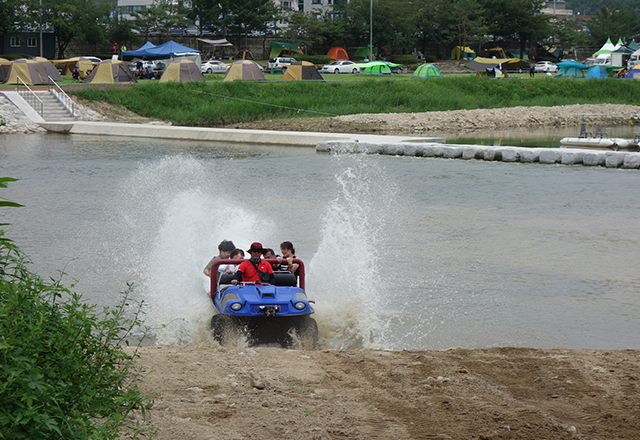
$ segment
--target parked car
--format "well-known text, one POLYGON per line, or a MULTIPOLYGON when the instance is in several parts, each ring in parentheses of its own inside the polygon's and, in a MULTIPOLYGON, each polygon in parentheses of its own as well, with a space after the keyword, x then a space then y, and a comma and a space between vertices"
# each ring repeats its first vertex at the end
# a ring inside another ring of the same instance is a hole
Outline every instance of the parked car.
POLYGON ((213 73, 218 74, 225 74, 230 67, 229 65, 225 64, 218 60, 207 60, 201 64, 200 69, 203 74, 205 73, 209 74, 213 73))
POLYGON ((337 60, 328 65, 325 65, 320 69, 320 73, 333 73, 337 74, 342 73, 351 73, 355 74, 360 72, 360 68, 355 65, 352 61, 342 60, 337 60))
POLYGON ((539 61, 541 62, 537 62, 534 66, 534 71, 537 73, 555 73, 558 71, 558 67, 554 64, 548 61, 539 61))
POLYGON ((268 69, 281 69, 284 71, 293 63, 297 61, 293 58, 287 57, 277 57, 273 58, 270 58, 268 64, 268 69))

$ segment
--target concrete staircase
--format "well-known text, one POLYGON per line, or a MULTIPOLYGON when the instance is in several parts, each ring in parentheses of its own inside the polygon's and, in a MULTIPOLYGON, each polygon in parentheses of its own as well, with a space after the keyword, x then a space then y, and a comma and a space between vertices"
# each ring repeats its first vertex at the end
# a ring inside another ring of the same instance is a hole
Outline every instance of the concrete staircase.
POLYGON ((36 91, 34 92, 43 103, 43 114, 42 116, 45 121, 75 121, 76 119, 52 93, 48 91, 36 91))

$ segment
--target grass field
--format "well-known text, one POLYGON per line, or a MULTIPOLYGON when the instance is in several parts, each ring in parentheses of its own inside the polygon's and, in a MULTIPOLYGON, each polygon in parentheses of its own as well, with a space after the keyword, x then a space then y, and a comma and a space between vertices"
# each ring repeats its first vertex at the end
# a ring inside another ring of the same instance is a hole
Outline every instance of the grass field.
POLYGON ((271 119, 328 116, 362 113, 416 112, 509 107, 518 106, 550 106, 580 104, 637 104, 640 93, 640 81, 618 79, 590 80, 564 79, 542 76, 531 79, 527 77, 497 80, 469 75, 451 75, 437 80, 408 80, 407 76, 377 77, 358 75, 326 75, 334 77, 325 82, 276 81, 260 82, 237 81, 233 82, 211 81, 204 83, 161 83, 150 81, 131 87, 77 90, 70 92, 83 99, 103 101, 126 108, 143 116, 170 121, 175 124, 197 126, 220 126, 232 123, 271 119))

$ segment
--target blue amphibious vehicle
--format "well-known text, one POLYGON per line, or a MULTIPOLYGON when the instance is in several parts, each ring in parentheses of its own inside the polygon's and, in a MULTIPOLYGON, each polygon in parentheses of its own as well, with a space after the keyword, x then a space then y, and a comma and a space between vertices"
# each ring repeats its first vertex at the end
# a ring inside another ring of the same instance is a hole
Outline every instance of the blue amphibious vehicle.
MULTIPOLYGON (((311 349, 317 347, 318 333, 316 321, 310 316, 314 311, 305 291, 305 273, 303 261, 294 259, 299 266, 297 277, 289 272, 274 272, 275 284, 239 283, 235 285, 230 284, 234 275, 221 274, 218 280, 216 276, 211 277, 211 297, 218 312, 212 317, 211 324, 214 338, 221 344, 233 344, 244 338, 249 345, 276 344, 286 347, 311 349)), ((217 275, 217 267, 222 264, 239 264, 244 260, 218 260, 213 263, 211 273, 217 275)), ((270 263, 276 263, 276 260, 266 259, 270 263)))

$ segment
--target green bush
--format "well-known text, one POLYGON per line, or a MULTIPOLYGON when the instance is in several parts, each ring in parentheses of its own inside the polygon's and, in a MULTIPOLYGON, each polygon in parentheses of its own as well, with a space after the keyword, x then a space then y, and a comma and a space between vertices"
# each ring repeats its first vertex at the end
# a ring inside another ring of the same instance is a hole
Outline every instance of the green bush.
MULTIPOLYGON (((154 431, 153 427, 145 425, 143 421, 151 402, 138 391, 137 380, 141 372, 134 362, 134 356, 126 354, 121 346, 138 325, 139 307, 130 318, 126 316, 131 285, 123 295, 123 302, 114 308, 104 308, 102 317, 95 312, 95 307, 81 302, 81 296, 70 291, 55 280, 45 282, 27 269, 28 259, 0 230, 0 401, 0 439, 115 439, 124 436, 135 438, 154 431)), ((0 178, 0 188, 14 179, 0 178)), ((0 206, 20 206, 11 202, 0 201, 0 206)))
POLYGON ((416 56, 408 54, 404 54, 406 55, 392 55, 388 57, 391 62, 393 63, 407 65, 413 64, 417 64, 418 60, 416 56))
POLYGON ((432 63, 437 61, 437 57, 432 55, 425 55, 424 57, 424 61, 427 63, 432 63))
POLYGON ((295 54, 294 57, 297 61, 307 61, 312 63, 316 65, 330 64, 331 60, 330 56, 324 55, 307 55, 295 54))

